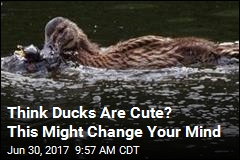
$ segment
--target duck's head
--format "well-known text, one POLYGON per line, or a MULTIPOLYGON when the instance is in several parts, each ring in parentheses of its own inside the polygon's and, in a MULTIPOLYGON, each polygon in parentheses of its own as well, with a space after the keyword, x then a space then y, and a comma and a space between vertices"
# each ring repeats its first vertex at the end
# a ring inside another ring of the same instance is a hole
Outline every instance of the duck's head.
POLYGON ((40 68, 45 68, 49 71, 56 69, 62 63, 64 58, 68 58, 68 56, 72 57, 72 54, 76 55, 77 52, 80 56, 83 53, 88 53, 93 54, 97 53, 97 46, 89 41, 87 37, 79 27, 73 22, 66 18, 60 17, 56 17, 51 20, 46 24, 45 29, 45 38, 44 45, 42 50, 37 49, 37 47, 33 46, 20 47, 18 52, 12 56, 11 56, 2 63, 2 66, 6 66, 3 68, 9 68, 6 70, 11 70, 13 67, 13 71, 18 70, 18 67, 22 68, 30 72, 35 72, 40 70, 40 68))
MULTIPOLYGON (((48 57, 55 57, 53 56, 60 57, 58 56, 64 57, 66 52, 67 53, 75 53, 76 51, 80 54, 84 52, 90 53, 91 54, 95 53, 95 48, 96 46, 89 42, 89 41, 86 35, 75 23, 66 18, 60 17, 56 17, 51 20, 46 24, 45 29, 45 37, 44 46, 40 53, 43 58, 48 57)), ((54 60, 54 58, 52 58, 48 60, 54 60)))

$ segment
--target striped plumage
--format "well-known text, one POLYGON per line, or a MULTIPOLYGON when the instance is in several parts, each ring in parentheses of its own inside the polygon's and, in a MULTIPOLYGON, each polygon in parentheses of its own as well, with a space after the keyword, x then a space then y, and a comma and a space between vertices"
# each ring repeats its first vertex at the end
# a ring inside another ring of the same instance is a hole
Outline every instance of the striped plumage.
POLYGON ((126 69, 130 68, 139 69, 155 69, 175 66, 178 65, 188 65, 197 63, 209 65, 214 65, 218 64, 218 60, 223 56, 230 57, 234 57, 238 59, 239 53, 239 43, 216 43, 203 39, 193 37, 179 38, 169 38, 151 35, 130 39, 126 41, 117 43, 117 44, 101 50, 97 45, 89 41, 89 40, 82 30, 73 22, 65 18, 57 17, 50 21, 45 28, 45 44, 44 48, 50 48, 54 54, 60 54, 65 58, 77 62, 82 65, 100 68, 119 69, 126 69))

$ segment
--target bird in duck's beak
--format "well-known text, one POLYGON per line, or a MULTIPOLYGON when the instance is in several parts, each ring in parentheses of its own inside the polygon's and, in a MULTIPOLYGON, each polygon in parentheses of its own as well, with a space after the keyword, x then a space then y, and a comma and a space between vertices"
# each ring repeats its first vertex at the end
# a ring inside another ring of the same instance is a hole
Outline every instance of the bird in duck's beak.
POLYGON ((36 46, 32 45, 26 46, 18 45, 17 48, 12 56, 6 57, 1 59, 1 65, 2 69, 11 72, 15 73, 20 72, 28 73, 32 73, 44 71, 51 71, 58 68, 62 61, 60 55, 55 53, 49 48, 44 47, 42 50, 38 49, 36 46))

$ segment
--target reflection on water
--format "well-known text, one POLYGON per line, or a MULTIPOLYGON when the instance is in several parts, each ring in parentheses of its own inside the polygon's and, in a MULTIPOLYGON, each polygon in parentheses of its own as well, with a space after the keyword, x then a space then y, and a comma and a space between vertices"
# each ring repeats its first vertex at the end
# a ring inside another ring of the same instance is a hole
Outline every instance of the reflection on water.
MULTIPOLYGON (((188 125, 192 126, 197 125, 208 126, 206 127, 213 128, 220 124, 222 127, 222 137, 235 138, 239 136, 238 118, 239 86, 238 80, 239 72, 238 66, 225 66, 212 69, 186 68, 175 68, 151 71, 119 71, 109 70, 109 71, 90 68, 72 68, 67 73, 75 72, 79 73, 74 80, 71 76, 61 77, 58 79, 34 78, 27 77, 6 72, 1 72, 2 81, 1 86, 2 90, 1 95, 3 99, 2 104, 2 110, 4 114, 1 120, 9 125, 18 124, 40 128, 43 125, 60 125, 66 128, 69 123, 75 126, 82 126, 86 128, 92 125, 101 125, 105 128, 142 128, 147 134, 146 126, 151 125, 156 125, 162 128, 180 128, 188 125), (129 111, 133 106, 137 106, 143 109, 147 109, 151 108, 162 109, 166 107, 171 107, 172 111, 169 119, 135 119, 128 117, 125 119, 99 119, 95 120, 83 119, 75 120, 37 119, 9 119, 9 112, 5 108, 10 104, 13 106, 21 105, 25 107, 29 106, 36 108, 41 105, 50 110, 52 106, 58 106, 64 109, 77 109, 78 105, 83 105, 87 109, 95 109, 99 115, 104 106, 110 107, 110 109, 124 109, 129 115, 129 111)), ((158 146, 162 148, 161 142, 168 142, 170 146, 176 149, 198 149, 203 146, 193 141, 185 144, 179 148, 171 143, 177 141, 179 144, 184 143, 177 139, 163 138, 145 138, 140 139, 133 139, 130 144, 140 144, 144 151, 140 154, 148 157, 154 154, 148 154, 148 149, 150 144, 158 146), (146 143, 147 140, 149 145, 142 145, 146 143)), ((206 138, 205 147, 210 149, 213 144, 220 145, 223 143, 232 143, 232 140, 227 142, 223 139, 215 140, 211 138, 206 138)), ((235 146, 228 149, 222 150, 223 148, 204 153, 200 152, 197 156, 208 154, 217 154, 221 155, 226 152, 235 152, 235 146)), ((120 145, 123 143, 115 138, 103 138, 103 144, 120 145)), ((100 144, 87 136, 85 139, 85 145, 91 143, 98 145, 100 144)), ((5 131, 6 137, 8 132, 5 127, 1 129, 5 131)), ((82 143, 81 137, 76 143, 82 143)), ((50 141, 45 138, 44 141, 50 141)), ((60 140, 56 142, 61 144, 60 140)))
MULTIPOLYGON (((177 67, 152 71, 126 70, 118 71, 114 70, 96 69, 82 66, 75 68, 67 68, 59 74, 46 77, 41 77, 34 75, 22 75, 1 71, 1 147, 3 151, 8 151, 10 145, 14 144, 19 147, 29 145, 68 145, 72 147, 79 145, 117 145, 140 145, 139 155, 119 155, 119 158, 140 158, 149 159, 155 156, 170 158, 180 157, 185 158, 239 158, 239 65, 234 65, 218 66, 214 68, 189 67, 177 67), (6 106, 20 106, 36 109, 41 105, 50 110, 54 105, 66 109, 76 109, 80 104, 86 109, 94 109, 98 113, 106 106, 112 109, 124 109, 128 115, 130 109, 135 106, 145 110, 150 108, 163 109, 167 107, 172 107, 170 118, 158 119, 134 119, 130 117, 122 119, 10 119, 6 106), (131 141, 127 141, 123 138, 71 138, 66 141, 62 141, 58 138, 9 138, 9 130, 5 126, 18 124, 40 129, 44 125, 49 126, 58 125, 66 129, 70 123, 76 127, 81 126, 85 129, 93 125, 101 125, 105 128, 142 128, 145 137, 135 138, 131 141), (210 128, 214 128, 218 125, 222 125, 222 138, 186 138, 182 135, 178 138, 150 138, 146 125, 162 128, 181 128, 185 126, 201 125, 210 128)), ((233 41, 238 40, 238 2, 199 2, 197 6, 192 2, 182 3, 178 2, 174 3, 136 2, 122 3, 118 2, 100 3, 69 2, 67 7, 64 2, 33 3, 14 3, 3 2, 1 14, 1 41, 1 56, 7 56, 17 44, 32 43, 41 45, 43 41, 43 27, 47 20, 56 15, 63 15, 71 18, 83 27, 93 40, 103 44, 111 44, 119 40, 145 34, 186 35, 198 35, 221 41, 233 41)), ((93 158, 88 155, 77 155, 71 150, 71 158, 93 158)), ((109 155, 96 156, 95 158, 117 158, 109 155)), ((70 158, 63 155, 55 158, 70 158)))

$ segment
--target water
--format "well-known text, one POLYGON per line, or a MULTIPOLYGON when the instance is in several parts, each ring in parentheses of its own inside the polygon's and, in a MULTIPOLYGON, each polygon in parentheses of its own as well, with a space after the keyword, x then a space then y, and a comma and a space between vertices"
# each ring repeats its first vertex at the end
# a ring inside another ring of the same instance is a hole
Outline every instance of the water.
MULTIPOLYGON (((18 147, 34 146, 38 145, 42 147, 49 145, 53 146, 66 145, 70 147, 69 155, 55 155, 55 158, 94 158, 137 158, 150 159, 155 157, 166 158, 239 158, 239 65, 225 65, 212 68, 191 67, 176 67, 168 69, 156 70, 151 71, 147 70, 140 71, 136 70, 113 70, 97 69, 81 66, 77 68, 67 68, 59 75, 54 76, 38 77, 31 75, 21 75, 1 71, 1 144, 2 156, 13 157, 5 154, 11 145, 18 147), (36 138, 9 138, 9 130, 6 125, 20 125, 35 128, 41 131, 42 126, 60 126, 67 129, 70 124, 76 127, 83 127, 85 131, 90 126, 96 126, 100 125, 104 128, 142 129, 144 137, 134 138, 130 141, 125 138, 93 138, 89 137, 79 138, 71 138, 65 142, 57 138, 44 138, 40 136, 36 138), (64 109, 75 110, 81 105, 88 110, 95 110, 98 116, 104 107, 111 109, 125 110, 127 114, 126 118, 87 119, 83 118, 73 119, 22 119, 9 119, 10 113, 6 106, 20 106, 24 108, 29 107, 36 109, 41 105, 50 110, 54 107, 60 107, 64 109), (169 138, 151 137, 146 126, 159 126, 159 128, 183 128, 183 126, 197 126, 195 125, 211 128, 221 125, 221 138, 186 138, 182 132, 178 138, 169 138), (97 146, 98 151, 100 146, 121 146, 126 145, 141 146, 137 155, 119 155, 76 155, 73 149, 77 145, 86 146, 97 146), (152 108, 164 110, 165 107, 172 107, 170 118, 150 119, 135 119, 129 116, 131 108, 135 106, 145 110, 152 108)), ((151 34, 174 37, 175 36, 196 36, 223 42, 239 40, 239 2, 130 2, 126 3, 116 2, 3 2, 1 8, 1 57, 6 56, 13 52, 17 44, 28 45, 32 43, 42 48, 43 40, 43 31, 45 23, 50 19, 59 15, 67 17, 76 22, 87 34, 92 41, 107 46, 128 38, 151 34)), ((32 155, 25 155, 24 158, 32 157, 32 155)), ((52 157, 45 154, 42 158, 52 157)), ((41 158, 37 154, 36 158, 41 158)))

